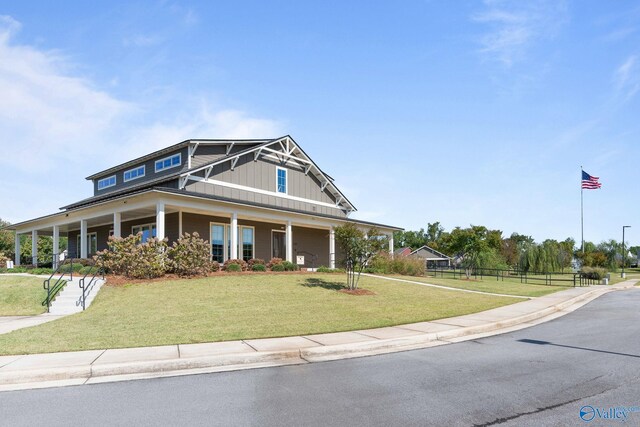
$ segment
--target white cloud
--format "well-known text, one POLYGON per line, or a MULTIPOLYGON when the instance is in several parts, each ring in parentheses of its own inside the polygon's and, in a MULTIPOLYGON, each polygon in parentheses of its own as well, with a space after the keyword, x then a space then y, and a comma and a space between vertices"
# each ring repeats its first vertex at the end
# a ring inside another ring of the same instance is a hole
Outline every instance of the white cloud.
POLYGON ((525 57, 527 49, 534 43, 540 39, 553 37, 561 26, 566 20, 566 4, 562 1, 551 1, 543 0, 526 2, 503 0, 485 0, 485 10, 473 16, 472 20, 489 26, 489 31, 481 37, 480 42, 482 47, 479 51, 489 59, 496 60, 509 67, 525 57))
MULTIPOLYGON (((182 99, 127 101, 119 99, 86 78, 74 74, 74 64, 59 52, 40 50, 32 46, 14 44, 13 39, 21 24, 9 16, 0 16, 0 123, 0 195, 3 201, 12 200, 0 207, 0 217, 14 222, 54 212, 59 206, 73 202, 90 195, 91 187, 83 178, 88 175, 139 155, 191 138, 241 138, 278 136, 284 133, 281 122, 255 117, 241 110, 210 107, 205 99, 199 103, 188 102, 189 94, 181 93, 182 99), (166 112, 166 105, 176 105, 174 110, 166 112), (158 109, 149 108, 157 103, 158 109)), ((105 88, 111 88, 113 83, 105 82, 105 88)))
POLYGON ((638 68, 638 59, 637 55, 631 55, 614 71, 613 80, 616 91, 622 95, 626 99, 632 98, 640 89, 640 71, 638 68))

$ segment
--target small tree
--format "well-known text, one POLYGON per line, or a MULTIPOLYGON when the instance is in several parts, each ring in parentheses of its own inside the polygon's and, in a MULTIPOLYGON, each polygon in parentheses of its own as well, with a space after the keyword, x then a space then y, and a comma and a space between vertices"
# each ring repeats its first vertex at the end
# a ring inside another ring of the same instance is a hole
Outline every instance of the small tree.
POLYGON ((358 284, 361 273, 368 263, 382 248, 384 244, 384 239, 376 229, 370 229, 366 234, 352 223, 349 223, 335 228, 335 237, 338 243, 344 252, 345 257, 344 262, 347 275, 347 286, 349 290, 353 290, 357 289, 358 284))

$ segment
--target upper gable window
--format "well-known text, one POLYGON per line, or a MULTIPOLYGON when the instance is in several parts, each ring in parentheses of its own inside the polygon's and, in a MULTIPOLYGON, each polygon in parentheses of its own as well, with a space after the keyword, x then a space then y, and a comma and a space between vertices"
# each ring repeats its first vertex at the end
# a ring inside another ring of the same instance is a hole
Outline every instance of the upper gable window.
POLYGON ((145 166, 143 165, 141 166, 124 172, 124 182, 126 182, 140 178, 145 176, 145 166))
POLYGON ((169 157, 159 160, 155 162, 155 172, 157 172, 175 167, 181 166, 181 153, 178 153, 169 157))
POLYGON ((101 179, 98 182, 98 190, 101 190, 106 188, 111 187, 116 185, 116 176, 114 175, 109 177, 101 179))
POLYGON ((277 187, 277 192, 287 194, 287 170, 282 168, 277 167, 276 169, 277 173, 276 177, 277 177, 276 185, 277 187))

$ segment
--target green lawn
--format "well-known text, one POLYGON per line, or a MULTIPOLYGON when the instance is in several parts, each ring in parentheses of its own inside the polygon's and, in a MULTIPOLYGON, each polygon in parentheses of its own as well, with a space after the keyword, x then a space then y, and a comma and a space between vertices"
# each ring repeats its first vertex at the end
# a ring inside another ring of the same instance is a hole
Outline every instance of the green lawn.
POLYGON ((0 354, 15 354, 191 343, 311 334, 381 327, 443 318, 477 312, 518 302, 515 298, 489 296, 444 290, 366 277, 361 278, 360 287, 373 291, 377 295, 355 296, 337 292, 345 284, 345 274, 296 274, 292 275, 251 275, 217 276, 201 279, 175 280, 127 285, 122 287, 104 286, 88 311, 34 327, 0 335, 0 354))
POLYGON ((0 316, 36 315, 45 312, 46 308, 41 305, 42 300, 46 297, 46 293, 43 288, 43 279, 35 277, 0 275, 0 316))
POLYGON ((529 297, 536 297, 545 295, 572 287, 572 284, 567 286, 551 286, 528 283, 521 283, 519 279, 506 279, 497 281, 494 276, 493 278, 486 276, 482 279, 475 280, 457 279, 445 277, 446 278, 428 276, 424 277, 413 277, 392 275, 392 277, 455 288, 511 295, 515 295, 529 297))

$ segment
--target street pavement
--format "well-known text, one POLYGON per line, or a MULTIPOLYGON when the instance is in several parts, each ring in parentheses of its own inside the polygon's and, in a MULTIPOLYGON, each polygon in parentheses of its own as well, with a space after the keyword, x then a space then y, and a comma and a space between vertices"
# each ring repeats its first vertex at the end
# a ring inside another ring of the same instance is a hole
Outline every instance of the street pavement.
POLYGON ((608 293, 572 313, 543 324, 496 336, 430 348, 370 357, 261 369, 33 390, 0 392, 0 425, 14 426, 123 425, 229 425, 382 426, 396 425, 471 426, 556 426, 585 425, 581 415, 592 425, 618 425, 618 421, 602 417, 625 414, 625 425, 640 425, 640 409, 640 288, 608 293))

